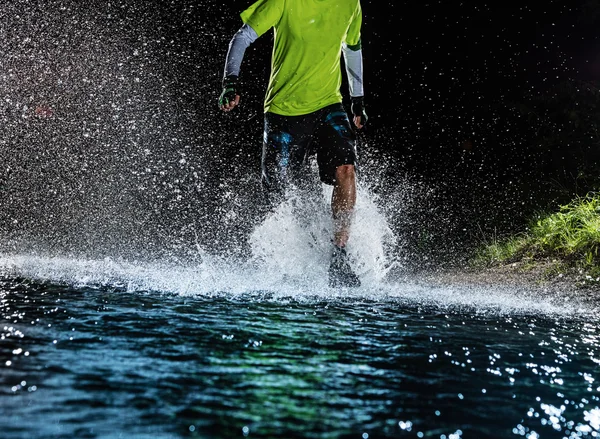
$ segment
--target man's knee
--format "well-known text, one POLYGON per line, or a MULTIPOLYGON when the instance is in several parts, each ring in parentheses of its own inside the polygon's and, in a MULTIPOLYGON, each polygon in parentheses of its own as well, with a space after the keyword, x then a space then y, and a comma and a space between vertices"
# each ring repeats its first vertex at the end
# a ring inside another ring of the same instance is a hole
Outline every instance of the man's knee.
POLYGON ((342 165, 336 168, 336 183, 341 184, 353 181, 355 177, 355 169, 354 165, 342 165))

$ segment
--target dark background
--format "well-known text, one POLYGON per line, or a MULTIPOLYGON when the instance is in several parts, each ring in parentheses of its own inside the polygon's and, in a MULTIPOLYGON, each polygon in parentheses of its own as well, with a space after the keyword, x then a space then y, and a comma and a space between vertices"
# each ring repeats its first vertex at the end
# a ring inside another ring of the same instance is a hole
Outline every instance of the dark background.
MULTIPOLYGON (((396 230, 406 238, 414 252, 430 260, 452 262, 467 250, 491 239, 522 231, 536 215, 600 187, 600 156, 598 76, 600 72, 600 43, 598 36, 600 3, 587 1, 565 2, 504 2, 450 1, 438 2, 407 1, 403 2, 362 2, 364 15, 363 34, 366 100, 370 123, 360 145, 362 156, 386 170, 373 187, 385 195, 393 192, 391 187, 406 184, 407 179, 420 187, 414 197, 421 198, 394 221, 396 230)), ((258 113, 268 74, 268 62, 271 38, 265 35, 247 55, 241 76, 247 85, 244 104, 233 118, 236 123, 221 122, 224 129, 235 131, 237 122, 251 114, 258 113)), ((236 14, 250 3, 239 1, 228 7, 223 28, 234 32, 239 24, 236 14)), ((258 140, 261 120, 258 116, 247 129, 258 140)), ((251 144, 251 138, 245 138, 241 144, 251 144)))
MULTIPOLYGON (((11 0, 0 6, 1 113, 0 162, 0 235, 42 242, 46 250, 85 252, 90 255, 176 255, 198 242, 217 251, 244 239, 264 213, 258 194, 263 100, 269 74, 272 33, 265 34, 247 51, 242 68, 242 106, 227 115, 216 108, 228 42, 241 25, 239 14, 251 1, 177 0, 170 2, 125 0, 84 3, 74 0, 25 1, 11 0)), ((599 91, 600 57, 600 1, 567 2, 452 1, 363 2, 363 45, 368 129, 359 139, 361 181, 369 186, 415 264, 464 261, 471 249, 488 240, 524 230, 535 215, 600 187, 599 91)))

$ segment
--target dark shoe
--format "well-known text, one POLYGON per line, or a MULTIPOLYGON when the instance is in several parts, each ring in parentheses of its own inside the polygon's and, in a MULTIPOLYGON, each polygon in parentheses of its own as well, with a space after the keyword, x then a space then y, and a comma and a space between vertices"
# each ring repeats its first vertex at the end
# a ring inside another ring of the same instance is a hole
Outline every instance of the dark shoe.
POLYGON ((334 245, 329 270, 329 287, 359 287, 361 283, 359 278, 353 271, 349 264, 347 254, 344 248, 338 247, 334 245))

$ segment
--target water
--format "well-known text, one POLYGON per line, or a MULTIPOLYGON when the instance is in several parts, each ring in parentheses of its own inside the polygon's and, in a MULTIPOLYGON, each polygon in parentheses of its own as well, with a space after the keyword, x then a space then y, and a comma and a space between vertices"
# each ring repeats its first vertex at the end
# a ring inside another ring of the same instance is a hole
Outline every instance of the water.
POLYGON ((346 292, 294 281, 275 288, 260 280, 262 267, 227 264, 225 260, 200 267, 164 266, 108 260, 88 261, 65 258, 5 255, 1 260, 1 344, 0 405, 3 414, 0 426, 3 438, 115 438, 244 437, 269 438, 380 438, 384 437, 429 438, 557 438, 598 437, 600 426, 598 367, 600 363, 600 329, 597 307, 572 295, 566 302, 565 297, 503 288, 439 287, 406 281, 386 281, 346 292))
MULTIPOLYGON (((85 258, 76 246, 71 253, 38 245, 21 252, 19 244, 0 245, 0 368, 1 438, 169 438, 192 437, 224 439, 236 437, 275 438, 505 438, 517 435, 530 439, 596 437, 600 434, 598 306, 593 300, 575 293, 501 287, 438 286, 409 275, 404 265, 409 254, 403 250, 403 236, 390 228, 394 215, 403 215, 403 203, 381 203, 362 179, 348 252, 363 283, 359 289, 330 289, 327 284, 327 266, 332 232, 328 202, 332 190, 323 187, 322 198, 302 199, 293 194, 259 221, 247 225, 246 252, 237 250, 240 243, 223 228, 219 236, 225 245, 217 251, 203 245, 202 238, 187 246, 187 257, 133 259, 123 257, 85 258)), ((224 202, 225 221, 235 224, 236 209, 224 202)), ((210 218, 215 222, 224 218, 217 213, 210 218)))
MULTIPOLYGON (((407 275, 406 266, 432 262, 414 249, 435 248, 457 259, 469 232, 462 224, 471 215, 446 204, 445 195, 397 171, 404 168, 376 149, 401 148, 403 127, 388 127, 396 143, 373 145, 359 144, 361 185, 349 252, 363 285, 357 290, 331 290, 326 281, 331 225, 327 189, 319 202, 304 203, 293 195, 268 215, 259 188, 261 87, 248 87, 246 102, 257 101, 229 119, 215 116, 223 59, 229 39, 222 2, 97 2, 83 7, 75 0, 36 2, 16 0, 0 5, 3 71, 0 77, 0 120, 5 128, 0 147, 0 438, 387 438, 558 438, 597 437, 600 432, 598 305, 573 293, 499 287, 435 286, 407 275)), ((248 73, 269 67, 247 57, 248 73)))

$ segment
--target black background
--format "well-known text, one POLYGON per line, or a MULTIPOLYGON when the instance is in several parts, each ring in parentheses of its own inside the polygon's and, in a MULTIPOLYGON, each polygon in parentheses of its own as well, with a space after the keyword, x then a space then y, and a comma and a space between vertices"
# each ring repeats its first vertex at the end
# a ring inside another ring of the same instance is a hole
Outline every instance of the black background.
MULTIPOLYGON (((269 75, 272 32, 261 37, 247 52, 242 66, 242 104, 228 115, 217 107, 228 41, 242 24, 239 15, 252 1, 176 0, 168 2, 128 0, 94 2, 83 6, 77 0, 11 1, 0 6, 3 73, 0 77, 1 111, 0 233, 44 240, 61 249, 95 249, 101 254, 125 254, 124 247, 150 249, 158 256, 175 241, 187 249, 197 240, 218 248, 230 242, 242 242, 257 222, 258 200, 263 101, 269 75)), ((393 229, 414 253, 433 260, 452 259, 487 238, 522 231, 536 213, 600 188, 600 156, 598 78, 600 72, 599 1, 507 2, 448 1, 362 2, 366 105, 371 120, 359 140, 361 178, 379 198, 393 229)), ((348 105, 347 86, 343 84, 344 104, 348 105)))
MULTIPOLYGON (((423 185, 427 194, 397 222, 397 229, 416 229, 410 245, 419 248, 417 254, 431 253, 439 259, 455 259, 456 249, 477 245, 488 238, 523 230, 539 211, 550 209, 599 187, 600 138, 595 130, 599 123, 597 78, 600 71, 598 30, 599 2, 500 2, 452 1, 436 2, 408 1, 403 2, 363 2, 363 45, 366 99, 370 123, 361 145, 363 157, 370 158, 387 170, 377 186, 383 194, 390 193, 391 186, 404 184, 409 179, 423 185)), ((261 127, 260 111, 268 70, 272 37, 268 33, 247 53, 242 70, 242 79, 246 85, 242 105, 237 114, 223 117, 218 124, 225 132, 234 132, 244 125, 243 132, 253 134, 238 141, 242 149, 258 147, 261 127)), ((226 35, 234 32, 240 24, 237 14, 251 2, 237 1, 225 8, 221 27, 226 35)), ((219 49, 223 58, 226 48, 221 45, 219 49)))

